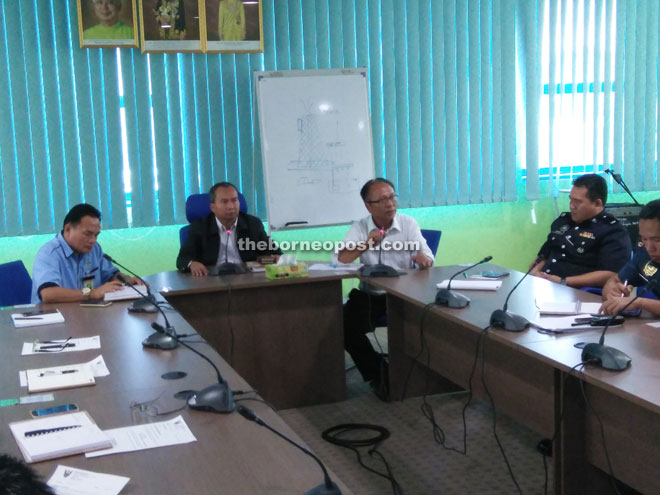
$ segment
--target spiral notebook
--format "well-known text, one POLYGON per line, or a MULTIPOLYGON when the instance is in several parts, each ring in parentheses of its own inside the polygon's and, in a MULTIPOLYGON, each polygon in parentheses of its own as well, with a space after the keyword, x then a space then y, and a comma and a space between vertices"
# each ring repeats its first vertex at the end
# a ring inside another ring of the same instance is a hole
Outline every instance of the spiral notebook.
POLYGON ((26 461, 30 463, 112 447, 112 443, 110 439, 95 423, 89 414, 84 411, 75 412, 10 423, 9 427, 26 461))

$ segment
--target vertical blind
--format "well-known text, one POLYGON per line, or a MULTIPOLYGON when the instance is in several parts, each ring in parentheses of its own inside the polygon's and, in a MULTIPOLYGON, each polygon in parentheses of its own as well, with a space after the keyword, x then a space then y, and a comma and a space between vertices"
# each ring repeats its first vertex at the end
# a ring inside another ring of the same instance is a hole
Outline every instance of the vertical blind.
POLYGON ((366 66, 369 72, 375 172, 396 182, 403 207, 515 200, 524 174, 527 198, 540 197, 539 184, 547 177, 554 183, 565 161, 563 156, 575 134, 566 132, 562 122, 580 117, 580 140, 594 145, 575 162, 597 167, 611 162, 635 190, 657 187, 658 0, 530 0, 263 0, 264 54, 141 54, 139 50, 79 49, 76 0, 3 0, 0 4, 1 42, 0 69, 0 235, 14 235, 57 231, 69 207, 82 201, 100 206, 105 228, 185 223, 184 203, 187 195, 208 189, 215 181, 228 180, 236 184, 248 200, 251 212, 265 219, 264 183, 259 161, 259 144, 253 119, 252 71, 366 66))

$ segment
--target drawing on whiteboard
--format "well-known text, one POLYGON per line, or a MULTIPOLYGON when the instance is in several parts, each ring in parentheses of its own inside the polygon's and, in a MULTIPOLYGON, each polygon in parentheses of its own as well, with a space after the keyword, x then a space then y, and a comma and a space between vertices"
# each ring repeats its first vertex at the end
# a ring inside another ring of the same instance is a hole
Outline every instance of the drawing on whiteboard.
POLYGON ((329 193, 348 193, 358 190, 360 186, 360 179, 352 162, 348 161, 344 155, 346 144, 341 135, 340 116, 338 110, 331 109, 326 105, 303 101, 302 104, 305 108, 305 113, 296 119, 298 142, 298 158, 289 162, 288 170, 296 174, 295 184, 301 186, 326 183, 329 193), (323 133, 320 127, 320 121, 324 124, 324 129, 331 128, 329 132, 323 133), (316 109, 320 113, 314 113, 316 109))

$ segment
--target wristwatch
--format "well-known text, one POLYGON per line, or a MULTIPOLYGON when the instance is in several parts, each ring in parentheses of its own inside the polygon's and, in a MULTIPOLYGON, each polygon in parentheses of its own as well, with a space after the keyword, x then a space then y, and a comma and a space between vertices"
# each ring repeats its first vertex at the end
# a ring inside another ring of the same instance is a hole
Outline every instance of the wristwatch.
POLYGON ((88 299, 90 296, 91 292, 91 288, 87 287, 85 287, 81 289, 81 291, 84 297, 88 299))
POLYGON ((561 277, 560 282, 560 284, 566 286, 567 284, 567 282, 566 277, 561 277))

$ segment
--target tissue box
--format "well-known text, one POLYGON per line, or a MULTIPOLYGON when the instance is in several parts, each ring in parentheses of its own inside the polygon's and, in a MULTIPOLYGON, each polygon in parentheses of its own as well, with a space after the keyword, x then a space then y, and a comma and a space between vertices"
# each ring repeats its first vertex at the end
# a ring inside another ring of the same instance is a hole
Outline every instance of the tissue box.
POLYGON ((298 263, 293 265, 276 265, 274 264, 265 266, 266 279, 296 278, 309 276, 309 271, 307 265, 304 263, 298 263))

